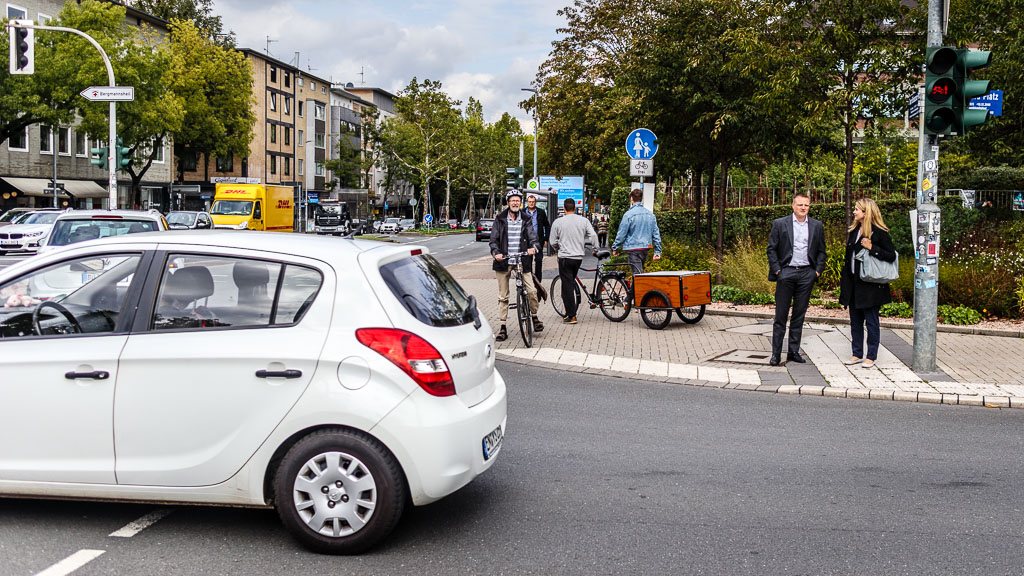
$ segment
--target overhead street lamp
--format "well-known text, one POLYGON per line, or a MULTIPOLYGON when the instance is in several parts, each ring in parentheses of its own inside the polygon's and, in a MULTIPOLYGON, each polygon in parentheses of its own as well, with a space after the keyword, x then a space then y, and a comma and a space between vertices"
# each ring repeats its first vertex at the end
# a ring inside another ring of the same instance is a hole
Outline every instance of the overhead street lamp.
MULTIPOLYGON (((538 156, 538 135, 537 116, 536 114, 538 102, 535 102, 533 109, 534 133, 534 146, 533 169, 533 176, 536 180, 538 172, 537 160, 538 156)), ((529 88, 521 88, 522 91, 532 92, 535 99, 539 99, 539 93, 537 89, 529 88)))

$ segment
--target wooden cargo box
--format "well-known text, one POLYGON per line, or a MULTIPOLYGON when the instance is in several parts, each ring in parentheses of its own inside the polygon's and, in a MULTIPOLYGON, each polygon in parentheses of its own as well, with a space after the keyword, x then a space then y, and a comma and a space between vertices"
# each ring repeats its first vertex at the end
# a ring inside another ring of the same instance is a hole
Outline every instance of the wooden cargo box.
POLYGON ((657 290, 665 294, 670 301, 669 307, 676 308, 705 305, 711 303, 711 276, 709 271, 662 271, 634 275, 634 304, 639 306, 645 294, 650 291, 657 290))

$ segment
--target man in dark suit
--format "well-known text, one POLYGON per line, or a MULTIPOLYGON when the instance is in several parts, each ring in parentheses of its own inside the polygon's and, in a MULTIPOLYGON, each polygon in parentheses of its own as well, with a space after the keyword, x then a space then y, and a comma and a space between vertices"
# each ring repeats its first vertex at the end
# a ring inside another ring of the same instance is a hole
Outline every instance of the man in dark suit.
POLYGON ((537 207, 537 197, 530 193, 527 197, 527 213, 531 218, 533 222, 533 228, 540 244, 541 248, 534 256, 533 262, 534 270, 534 275, 538 281, 543 280, 542 269, 544 250, 548 244, 550 232, 550 221, 544 209, 537 207))
POLYGON ((808 195, 801 192, 794 195, 793 214, 773 221, 767 252, 769 267, 769 280, 776 283, 775 302, 776 307, 773 327, 771 365, 778 366, 781 362, 781 354, 788 316, 792 305, 792 317, 790 322, 787 360, 803 364, 806 360, 799 354, 804 320, 814 283, 825 269, 827 259, 823 225, 820 221, 808 217, 810 202, 808 195))

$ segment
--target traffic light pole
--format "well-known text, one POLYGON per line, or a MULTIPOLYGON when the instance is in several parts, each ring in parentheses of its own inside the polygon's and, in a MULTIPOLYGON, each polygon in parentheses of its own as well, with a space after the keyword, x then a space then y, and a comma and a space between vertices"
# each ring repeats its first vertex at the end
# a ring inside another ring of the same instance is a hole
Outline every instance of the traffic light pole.
MULTIPOLYGON (((109 128, 108 159, 107 163, 109 172, 108 183, 108 209, 117 209, 117 178, 116 173, 118 168, 116 158, 117 137, 116 132, 116 102, 109 101, 109 128)), ((103 60, 108 76, 108 86, 116 86, 115 78, 109 58, 98 42, 90 36, 81 31, 71 28, 54 26, 38 25, 34 24, 30 27, 39 30, 57 31, 73 33, 86 39, 97 49, 103 60)))
MULTIPOLYGON (((914 341, 912 360, 912 367, 915 372, 936 372, 936 334, 939 264, 940 226, 941 213, 937 204, 939 150, 938 135, 925 133, 925 105, 921 105, 919 124, 918 176, 916 190, 916 202, 917 210, 912 213, 911 229, 914 235, 913 244, 915 252, 914 341)), ((937 47, 942 45, 943 2, 929 2, 927 47, 937 47)), ((925 88, 921 86, 919 96, 919 102, 925 103, 925 88)))

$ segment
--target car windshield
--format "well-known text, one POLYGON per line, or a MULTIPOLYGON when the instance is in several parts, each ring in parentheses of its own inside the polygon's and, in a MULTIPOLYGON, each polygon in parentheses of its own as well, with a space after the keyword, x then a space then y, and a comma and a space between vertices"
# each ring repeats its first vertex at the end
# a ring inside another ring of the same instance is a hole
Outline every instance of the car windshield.
POLYGON ((195 221, 197 217, 197 213, 181 212, 173 212, 167 216, 168 224, 173 225, 175 224, 180 225, 191 226, 195 221))
POLYGON ((390 218, 386 220, 386 223, 396 224, 399 223, 399 219, 395 218, 390 218))
POLYGON ((135 233, 155 231, 159 230, 157 222, 152 220, 134 220, 125 218, 111 219, 70 219, 57 221, 46 245, 59 246, 100 238, 135 233))
POLYGON ((227 200, 219 200, 215 201, 210 211, 211 214, 220 215, 243 215, 247 216, 251 214, 253 209, 253 201, 227 200))
POLYGON ((0 222, 11 222, 15 220, 20 216, 23 216, 28 213, 21 211, 10 210, 0 216, 0 222))
POLYGON ((381 267, 381 275, 391 291, 412 315, 425 324, 441 327, 460 326, 474 321, 468 295, 442 265, 430 255, 418 255, 388 263, 381 267))
POLYGON ((57 212, 37 212, 28 214, 26 217, 20 219, 15 223, 20 224, 50 224, 54 222, 60 214, 57 212))

